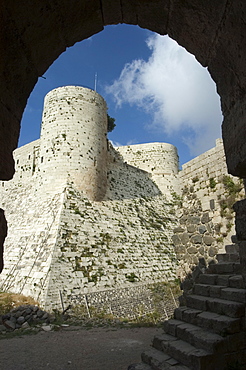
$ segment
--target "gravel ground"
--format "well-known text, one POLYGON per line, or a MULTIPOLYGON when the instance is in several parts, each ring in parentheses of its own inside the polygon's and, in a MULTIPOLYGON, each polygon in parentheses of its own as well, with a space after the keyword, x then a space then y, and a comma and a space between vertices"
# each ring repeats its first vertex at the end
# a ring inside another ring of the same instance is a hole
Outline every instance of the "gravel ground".
POLYGON ((141 352, 149 347, 154 336, 164 330, 157 328, 93 328, 89 330, 78 327, 68 327, 58 331, 44 332, 40 332, 34 335, 23 335, 23 336, 0 340, 0 370, 37 370, 41 369, 56 370, 127 370, 128 365, 140 362, 141 352))

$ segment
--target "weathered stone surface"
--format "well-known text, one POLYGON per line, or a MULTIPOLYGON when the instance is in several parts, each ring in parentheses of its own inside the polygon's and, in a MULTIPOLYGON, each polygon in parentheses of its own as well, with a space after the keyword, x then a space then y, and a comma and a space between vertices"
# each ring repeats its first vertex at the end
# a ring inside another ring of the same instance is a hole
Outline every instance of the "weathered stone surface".
POLYGON ((173 232, 176 233, 182 233, 186 230, 185 229, 179 226, 179 227, 174 228, 173 232))
POLYGON ((179 254, 183 254, 186 253, 186 247, 182 245, 178 245, 176 246, 175 247, 175 253, 179 255, 179 254))
POLYGON ((208 253, 210 257, 212 257, 216 256, 217 252, 217 248, 215 247, 210 247, 208 253))
POLYGON ((198 250, 199 254, 204 255, 205 250, 203 246, 201 246, 198 250))
POLYGON ((201 222, 204 224, 209 222, 211 219, 209 216, 209 213, 207 212, 203 214, 201 218, 201 222))
POLYGON ((25 317, 23 316, 19 316, 17 319, 17 323, 21 325, 25 322, 25 317))
POLYGON ((183 215, 179 220, 180 224, 183 225, 187 222, 188 216, 187 215, 183 215))
POLYGON ((187 250, 189 254, 196 254, 197 252, 197 248, 196 248, 192 246, 190 247, 188 247, 187 250))
POLYGON ((187 232, 189 233, 193 233, 197 231, 197 226, 193 224, 189 224, 191 225, 187 225, 187 232))
POLYGON ((174 242, 175 247, 181 244, 181 240, 179 236, 180 235, 173 235, 172 238, 173 244, 174 242))
POLYGON ((11 329, 14 330, 16 326, 16 324, 10 320, 6 320, 5 322, 4 320, 4 325, 7 329, 11 329))
POLYGON ((204 225, 200 225, 198 229, 198 230, 200 234, 204 234, 207 230, 206 226, 204 225))
POLYGON ((196 216, 189 216, 188 218, 188 222, 191 224, 199 224, 200 222, 200 217, 196 216))
POLYGON ((201 244, 202 242, 202 236, 199 234, 195 234, 197 235, 192 235, 190 239, 192 243, 197 244, 201 244))
POLYGON ((212 236, 208 235, 204 235, 203 238, 204 243, 209 246, 212 245, 215 240, 212 236))
POLYGON ((189 241, 189 234, 185 233, 184 233, 180 235, 180 239, 182 243, 182 244, 186 245, 189 241))

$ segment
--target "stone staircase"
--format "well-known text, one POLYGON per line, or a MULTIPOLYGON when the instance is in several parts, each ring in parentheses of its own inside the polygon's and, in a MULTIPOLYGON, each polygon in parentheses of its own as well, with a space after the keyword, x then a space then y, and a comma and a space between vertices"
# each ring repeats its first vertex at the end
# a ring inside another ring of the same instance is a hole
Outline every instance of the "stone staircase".
POLYGON ((218 263, 210 264, 208 268, 197 267, 192 274, 192 284, 188 280, 184 285, 184 292, 180 299, 180 306, 174 311, 174 318, 164 322, 164 333, 155 337, 151 348, 142 354, 142 363, 128 366, 128 370, 201 370, 233 370, 246 369, 246 342, 245 319, 246 291, 240 267, 238 248, 236 244, 226 245, 226 253, 217 256, 218 263))

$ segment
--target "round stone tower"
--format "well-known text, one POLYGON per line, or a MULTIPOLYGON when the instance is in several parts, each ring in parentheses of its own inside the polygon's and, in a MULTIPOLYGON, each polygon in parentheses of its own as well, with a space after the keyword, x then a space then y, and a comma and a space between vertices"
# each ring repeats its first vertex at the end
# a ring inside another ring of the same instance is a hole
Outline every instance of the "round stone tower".
POLYGON ((66 86, 57 88, 49 92, 45 97, 41 132, 40 155, 40 160, 39 167, 43 183, 51 190, 58 186, 63 186, 68 179, 73 182, 78 190, 83 190, 90 200, 102 200, 106 191, 107 181, 107 108, 106 103, 102 97, 94 91, 87 88, 76 86, 66 86))

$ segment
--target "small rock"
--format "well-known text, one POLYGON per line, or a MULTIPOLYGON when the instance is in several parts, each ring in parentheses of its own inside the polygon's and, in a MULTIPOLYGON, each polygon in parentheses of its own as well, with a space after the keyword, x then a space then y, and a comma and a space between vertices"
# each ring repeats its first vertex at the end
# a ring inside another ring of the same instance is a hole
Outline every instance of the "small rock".
POLYGON ((40 318, 44 315, 45 312, 39 309, 37 312, 37 317, 40 318))
POLYGON ((175 246, 179 245, 180 243, 181 245, 181 241, 178 235, 173 235, 172 238, 172 240, 175 246))
POLYGON ((52 330, 52 327, 49 325, 43 325, 42 327, 42 331, 43 329, 46 333, 47 332, 52 330))
POLYGON ((207 223, 212 219, 209 217, 209 213, 207 212, 203 214, 201 220, 202 223, 205 224, 203 223, 207 223))
POLYGON ((196 216, 189 216, 188 220, 190 224, 199 224, 200 222, 200 217, 196 216))
POLYGON ((191 242, 195 244, 201 244, 202 242, 202 236, 199 234, 195 235, 194 234, 191 238, 191 242))
POLYGON ((193 233, 197 231, 197 226, 193 224, 191 224, 187 226, 187 232, 189 233, 193 233))
POLYGON ((41 318, 42 320, 46 320, 48 317, 49 316, 47 312, 45 313, 44 314, 41 318))
POLYGON ((29 326, 28 322, 24 322, 21 327, 23 329, 25 329, 30 328, 30 324, 29 326))
POLYGON ((21 316, 17 318, 17 323, 21 325, 25 322, 25 317, 23 316, 21 316))
POLYGON ((206 226, 204 225, 200 225, 198 229, 198 230, 200 234, 204 234, 207 230, 206 226))
POLYGON ((206 236, 205 234, 203 239, 205 244, 209 246, 216 240, 211 236, 207 235, 206 236))
POLYGON ((30 319, 31 317, 32 319, 32 315, 29 314, 25 316, 25 321, 29 321, 30 319))
POLYGON ((182 243, 182 244, 186 245, 189 241, 189 234, 185 233, 184 233, 180 235, 180 239, 182 243))
POLYGON ((13 331, 16 327, 16 324, 9 320, 5 320, 7 321, 4 321, 4 326, 8 329, 12 329, 13 331))
POLYGON ((15 311, 15 317, 17 318, 21 316, 22 316, 22 315, 21 311, 17 311, 16 313, 15 311))

